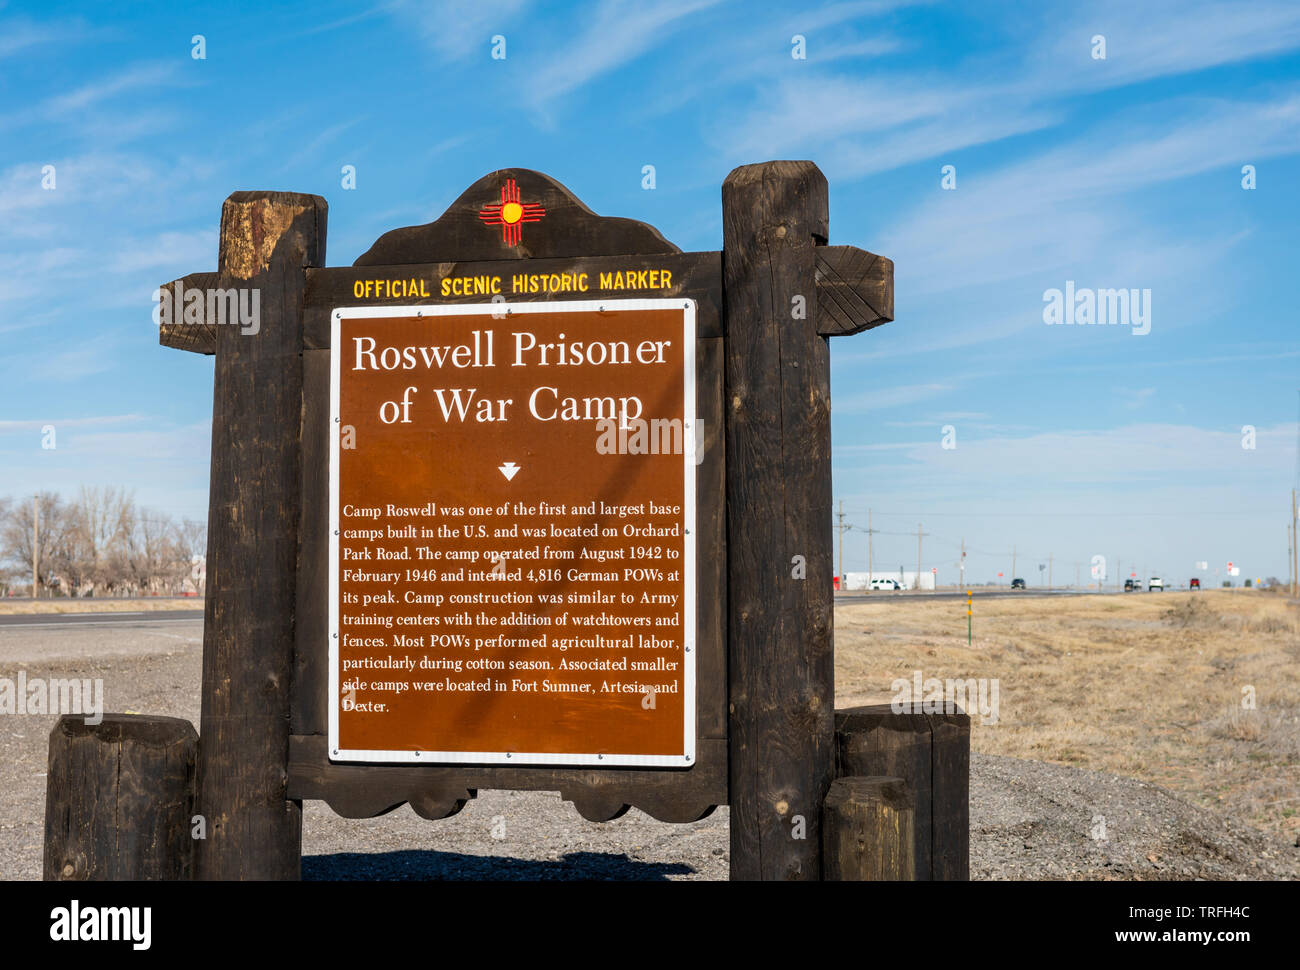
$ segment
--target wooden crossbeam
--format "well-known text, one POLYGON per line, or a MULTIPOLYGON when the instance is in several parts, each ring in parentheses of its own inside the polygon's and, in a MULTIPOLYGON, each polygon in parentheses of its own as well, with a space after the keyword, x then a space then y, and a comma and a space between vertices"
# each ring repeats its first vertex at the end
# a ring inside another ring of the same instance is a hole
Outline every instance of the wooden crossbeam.
POLYGON ((174 296, 178 291, 179 284, 181 294, 191 291, 207 292, 221 287, 219 274, 215 272, 204 272, 191 274, 160 286, 160 290, 170 293, 170 318, 165 314, 160 325, 160 344, 171 348, 209 355, 215 354, 216 342, 215 321, 206 320, 206 297, 202 308, 203 320, 198 323, 184 323, 183 306, 176 306, 174 296))
MULTIPOLYGON (((822 337, 848 336, 893 320, 893 262, 887 258, 850 246, 820 246, 815 248, 817 291, 817 332, 822 337)), ((212 356, 216 345, 216 321, 206 320, 206 300, 202 301, 200 322, 184 323, 183 307, 173 307, 173 319, 160 325, 160 345, 212 356)), ((356 270, 346 268, 309 270, 308 302, 313 303, 326 293, 341 306, 350 301, 345 278, 375 275, 372 267, 356 270)), ((182 293, 198 290, 205 292, 223 286, 218 272, 192 274, 161 286, 175 295, 179 283, 182 293)), ((694 264, 707 265, 707 257, 720 258, 720 253, 689 253, 664 256, 664 262, 673 264, 676 278, 688 282, 694 264)), ((473 262, 448 265, 458 275, 476 275, 473 262)), ((617 264, 619 257, 600 257, 581 261, 594 267, 617 264)), ((437 264, 403 267, 403 274, 425 275, 437 264)), ((383 302, 406 304, 438 301, 406 297, 383 302)), ((481 297, 466 298, 455 302, 481 302, 481 297)), ((499 272, 500 262, 490 266, 499 272)))
POLYGON ((823 246, 815 249, 817 289, 817 328, 820 335, 826 337, 851 335, 894 320, 893 260, 850 246, 823 246))

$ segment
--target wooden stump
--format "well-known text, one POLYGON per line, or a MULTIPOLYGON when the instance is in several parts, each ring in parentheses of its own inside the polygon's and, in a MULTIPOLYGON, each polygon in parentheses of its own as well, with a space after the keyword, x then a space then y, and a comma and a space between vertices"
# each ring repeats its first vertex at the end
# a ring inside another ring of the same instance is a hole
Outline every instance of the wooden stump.
POLYGON ((183 719, 142 715, 106 714, 99 725, 88 725, 81 716, 62 716, 50 736, 45 825, 44 880, 176 880, 189 878, 192 854, 191 824, 197 739, 193 726, 183 719))
POLYGON ((915 878, 919 880, 969 880, 969 716, 964 713, 894 713, 889 703, 836 711, 836 776, 890 776, 904 779, 915 802, 915 878))
POLYGON ((848 881, 913 880, 915 876, 915 821, 911 794, 902 779, 889 777, 851 777, 837 778, 832 784, 823 806, 822 821, 822 879, 829 881, 848 881))

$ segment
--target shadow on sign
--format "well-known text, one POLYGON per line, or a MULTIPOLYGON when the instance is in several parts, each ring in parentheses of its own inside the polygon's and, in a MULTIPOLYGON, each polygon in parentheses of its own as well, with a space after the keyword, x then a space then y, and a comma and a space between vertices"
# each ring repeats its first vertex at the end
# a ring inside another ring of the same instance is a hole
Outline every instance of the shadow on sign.
POLYGON ((654 863, 635 860, 624 854, 588 852, 569 853, 556 860, 529 860, 498 856, 483 856, 427 850, 406 850, 380 853, 340 853, 302 857, 301 872, 303 881, 403 880, 562 881, 666 881, 668 877, 693 874, 695 869, 682 863, 654 863))

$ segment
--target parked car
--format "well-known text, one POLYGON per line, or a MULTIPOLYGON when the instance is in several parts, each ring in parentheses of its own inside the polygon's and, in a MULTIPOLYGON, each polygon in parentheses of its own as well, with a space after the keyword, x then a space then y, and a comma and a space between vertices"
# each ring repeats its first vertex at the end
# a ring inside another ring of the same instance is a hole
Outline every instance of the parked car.
POLYGON ((1124 591, 1141 591, 1141 582, 1130 578, 1125 580, 1124 585, 1124 591))
POLYGON ((1026 583, 1023 578, 1013 578, 1011 585, 1011 589, 1026 589, 1026 583))
POLYGON ((890 579, 872 579, 869 587, 873 590, 885 590, 896 591, 901 589, 900 585, 896 580, 890 579))
POLYGON ((1149 581, 1148 591, 1164 591, 1164 585, 1162 579, 1158 577, 1151 577, 1149 581))
POLYGON ((1190 580, 1189 587, 1192 589, 1200 589, 1200 582, 1199 578, 1193 578, 1190 580))

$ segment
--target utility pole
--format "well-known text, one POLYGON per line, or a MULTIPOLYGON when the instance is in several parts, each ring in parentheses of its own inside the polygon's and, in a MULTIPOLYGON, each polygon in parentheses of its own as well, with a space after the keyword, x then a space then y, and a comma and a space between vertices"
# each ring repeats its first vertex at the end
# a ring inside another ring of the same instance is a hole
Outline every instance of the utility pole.
POLYGON ((869 538, 868 577, 868 584, 867 591, 870 592, 872 588, 873 572, 873 548, 874 530, 872 526, 872 511, 869 507, 868 514, 868 534, 869 538))
POLYGON ((1012 568, 1011 573, 1011 577, 1013 581, 1016 577, 1016 557, 1017 547, 1013 544, 1012 568))
POLYGON ((1292 557, 1291 566, 1292 577, 1291 598, 1297 598, 1297 584, 1300 579, 1300 571, 1298 571, 1298 562, 1300 556, 1297 552, 1297 496, 1296 489, 1292 489, 1292 523, 1291 532, 1292 538, 1291 547, 1292 557))
POLYGON ((964 540, 964 536, 961 540, 960 571, 960 586, 965 587, 964 575, 966 554, 964 540))
POLYGON ((921 586, 922 545, 922 536, 927 534, 922 533, 922 526, 918 522, 918 556, 917 569, 915 583, 915 589, 920 590, 921 586))
POLYGON ((1077 561, 1075 564, 1076 568, 1076 581, 1074 585, 1076 590, 1079 588, 1080 580, 1080 565, 1077 561))
POLYGON ((33 522, 33 545, 32 552, 33 574, 33 600, 38 599, 39 593, 39 495, 34 495, 33 500, 34 517, 33 522))
POLYGON ((839 532, 839 545, 838 568, 839 585, 841 590, 846 589, 843 567, 843 537, 845 529, 844 522, 843 501, 840 499, 838 516, 839 522, 838 530, 839 532))
POLYGON ((1049 553, 1048 576, 1049 581, 1048 586, 1049 590, 1053 588, 1052 575, 1052 568, 1053 556, 1049 553))

